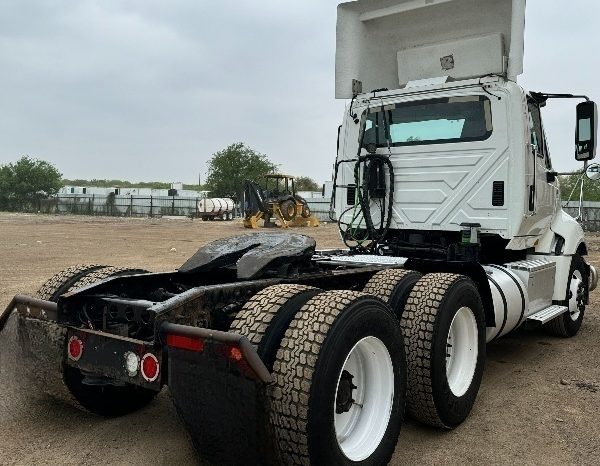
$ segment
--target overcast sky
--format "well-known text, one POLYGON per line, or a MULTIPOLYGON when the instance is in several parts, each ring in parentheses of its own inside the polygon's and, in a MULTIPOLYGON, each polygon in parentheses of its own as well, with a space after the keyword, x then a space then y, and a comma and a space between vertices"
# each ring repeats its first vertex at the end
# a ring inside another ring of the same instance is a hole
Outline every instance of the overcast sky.
MULTIPOLYGON (((196 182, 200 173, 204 177, 209 156, 233 142, 243 141, 281 165, 283 171, 312 177, 319 181, 329 179, 335 154, 336 134, 345 103, 334 100, 335 0, 217 0, 0 0, 0 163, 11 162, 25 154, 53 162, 67 178, 100 178, 196 182)), ((600 3, 590 0, 528 0, 525 71, 519 82, 530 90, 585 93, 600 101, 599 49, 600 3)), ((573 159, 574 102, 552 102, 544 114, 555 169, 565 170, 577 167, 573 159)))

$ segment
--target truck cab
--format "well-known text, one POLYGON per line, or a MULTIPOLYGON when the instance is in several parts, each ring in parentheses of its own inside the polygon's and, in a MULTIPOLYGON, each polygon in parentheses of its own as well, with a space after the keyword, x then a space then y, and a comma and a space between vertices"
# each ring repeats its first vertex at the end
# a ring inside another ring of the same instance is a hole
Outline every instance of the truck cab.
POLYGON ((378 253, 440 260, 457 258, 452 245, 461 241, 461 231, 472 230, 479 246, 475 259, 480 262, 499 264, 542 257, 556 263, 557 280, 553 301, 565 300, 564 280, 570 268, 570 256, 586 252, 582 227, 562 210, 558 177, 552 166, 551 155, 544 129, 541 110, 551 95, 525 91, 516 81, 523 70, 525 13, 525 0, 477 0, 390 1, 380 0, 369 2, 347 2, 338 7, 336 71, 336 98, 351 99, 344 114, 335 169, 335 214, 348 245, 361 247, 369 235, 368 230, 385 230, 387 246, 378 253), (368 169, 377 163, 368 161, 359 169, 355 162, 370 155, 390 166, 386 169, 368 169), (368 209, 360 192, 367 192, 368 209))

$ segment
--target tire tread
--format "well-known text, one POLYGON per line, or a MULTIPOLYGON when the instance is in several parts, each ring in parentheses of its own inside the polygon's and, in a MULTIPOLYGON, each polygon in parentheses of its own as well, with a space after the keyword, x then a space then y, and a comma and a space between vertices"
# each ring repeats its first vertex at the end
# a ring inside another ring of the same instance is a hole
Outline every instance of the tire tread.
POLYGON ((363 288, 363 292, 369 294, 376 296, 388 303, 398 283, 413 272, 411 270, 399 269, 386 269, 375 274, 363 288))
POLYGON ((335 320, 350 304, 366 294, 352 291, 341 290, 324 292, 314 297, 305 304, 290 325, 283 340, 274 365, 273 375, 275 380, 272 399, 272 422, 275 432, 276 441, 284 464, 295 465, 310 465, 308 446, 307 428, 310 393, 313 375, 320 351, 335 320))
POLYGON ((230 331, 246 336, 252 345, 256 348, 259 346, 270 324, 281 308, 286 302, 300 294, 317 289, 310 286, 290 284, 282 284, 269 287, 259 292, 246 302, 231 324, 230 331))
POLYGON ((405 309, 400 322, 405 337, 408 372, 407 391, 407 411, 413 418, 425 423, 436 427, 447 428, 439 416, 436 408, 432 390, 431 354, 437 314, 447 291, 455 282, 464 278, 460 275, 447 273, 434 273, 426 275, 417 282, 409 296, 405 309))
POLYGON ((106 265, 92 264, 88 264, 86 265, 76 265, 68 268, 56 274, 46 281, 36 293, 36 297, 43 300, 54 301, 58 298, 58 296, 69 289, 83 277, 90 272, 107 267, 106 265))

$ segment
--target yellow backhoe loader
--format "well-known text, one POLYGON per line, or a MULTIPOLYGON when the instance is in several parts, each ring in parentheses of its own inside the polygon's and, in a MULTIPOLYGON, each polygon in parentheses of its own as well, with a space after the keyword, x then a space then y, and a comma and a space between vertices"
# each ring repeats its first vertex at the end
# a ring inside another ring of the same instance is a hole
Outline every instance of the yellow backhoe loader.
POLYGON ((296 194, 293 176, 278 174, 267 174, 265 178, 265 185, 264 189, 254 182, 247 180, 245 184, 245 210, 244 227, 254 229, 259 228, 259 221, 263 220, 263 227, 279 227, 283 228, 294 227, 314 227, 319 226, 319 221, 311 212, 306 200, 296 194))

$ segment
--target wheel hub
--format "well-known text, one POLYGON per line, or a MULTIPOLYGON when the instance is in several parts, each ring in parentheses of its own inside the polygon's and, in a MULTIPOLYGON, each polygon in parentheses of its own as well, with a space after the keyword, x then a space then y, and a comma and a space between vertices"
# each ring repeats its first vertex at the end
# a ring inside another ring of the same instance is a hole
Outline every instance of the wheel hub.
POLYGON ((349 460, 357 462, 365 460, 376 450, 384 435, 391 415, 394 396, 394 367, 389 353, 384 343, 376 337, 370 336, 362 339, 350 350, 340 371, 335 392, 335 398, 332 408, 334 412, 334 425, 337 442, 342 452, 349 460))
POLYGON ((342 414, 350 411, 351 408, 355 401, 353 397, 353 391, 358 388, 353 382, 354 376, 346 370, 344 370, 341 375, 336 398, 336 414, 342 414))
POLYGON ((584 311, 585 309, 585 288, 583 282, 581 282, 578 287, 577 296, 577 307, 579 311, 584 311))
POLYGON ((457 397, 461 397, 468 391, 474 376, 477 364, 478 350, 478 330, 476 321, 472 310, 467 307, 463 307, 458 310, 453 319, 450 326, 446 341, 446 374, 449 387, 453 394, 457 397))
POLYGON ((586 287, 579 271, 574 271, 576 272, 572 275, 569 293, 569 313, 572 320, 575 321, 580 317, 581 313, 585 311, 585 305, 586 287))

